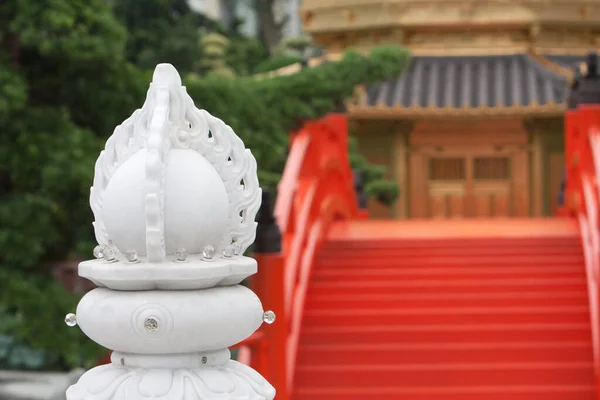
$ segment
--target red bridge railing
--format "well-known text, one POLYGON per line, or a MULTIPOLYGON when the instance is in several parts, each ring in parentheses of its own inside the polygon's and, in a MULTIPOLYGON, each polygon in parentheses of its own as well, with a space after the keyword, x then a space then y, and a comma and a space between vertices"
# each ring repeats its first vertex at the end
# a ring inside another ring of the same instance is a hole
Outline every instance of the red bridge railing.
POLYGON ((275 324, 262 327, 257 334, 238 346, 240 353, 238 360, 250 364, 268 379, 277 389, 277 398, 283 400, 290 397, 307 288, 315 255, 331 222, 335 220, 361 218, 354 188, 353 176, 348 157, 348 145, 347 120, 344 115, 332 114, 320 120, 307 123, 292 136, 290 152, 278 190, 278 194, 274 210, 274 216, 282 237, 281 254, 255 254, 259 264, 259 273, 252 278, 252 287, 261 299, 265 308, 274 310, 277 316, 275 324))
POLYGON ((588 64, 588 75, 575 82, 571 95, 572 103, 565 116, 565 145, 566 179, 565 209, 579 221, 581 236, 585 259, 595 368, 597 385, 600 390, 600 336, 599 291, 600 257, 600 223, 598 211, 598 206, 600 198, 600 101, 593 100, 600 97, 600 76, 596 73, 595 62, 596 56, 592 55, 592 65, 588 64))

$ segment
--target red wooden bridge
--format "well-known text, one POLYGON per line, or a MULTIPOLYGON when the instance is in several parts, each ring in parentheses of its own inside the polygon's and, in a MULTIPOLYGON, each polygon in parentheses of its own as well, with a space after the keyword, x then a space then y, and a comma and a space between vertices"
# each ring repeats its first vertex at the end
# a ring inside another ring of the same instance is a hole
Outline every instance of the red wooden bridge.
POLYGON ((282 251, 257 254, 260 272, 251 281, 265 308, 276 311, 278 322, 264 327, 240 346, 240 359, 249 363, 276 386, 278 399, 310 400, 407 399, 411 400, 599 399, 598 376, 599 327, 598 308, 599 227, 598 213, 600 166, 600 105, 581 105, 566 114, 567 206, 562 216, 543 219, 431 220, 370 221, 358 207, 347 152, 347 123, 344 115, 331 115, 319 121, 308 123, 292 137, 291 150, 273 213, 282 235, 282 251))

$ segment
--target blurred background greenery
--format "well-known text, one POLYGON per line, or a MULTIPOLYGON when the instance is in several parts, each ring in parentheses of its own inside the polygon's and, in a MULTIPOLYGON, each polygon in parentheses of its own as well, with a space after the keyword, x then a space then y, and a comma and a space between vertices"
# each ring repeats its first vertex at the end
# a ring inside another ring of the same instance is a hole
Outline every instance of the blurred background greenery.
MULTIPOLYGON (((349 51, 340 62, 330 62, 289 75, 272 78, 258 78, 253 75, 274 70, 323 53, 306 37, 285 38, 278 31, 285 21, 259 21, 270 28, 254 37, 245 36, 240 29, 243 21, 234 19, 227 26, 191 9, 186 0, 4 0, 0 5, 0 117, 0 368, 19 369, 67 369, 77 366, 91 367, 105 351, 83 335, 79 329, 67 329, 63 322, 64 314, 75 310, 79 296, 69 293, 50 274, 52 264, 90 258, 94 243, 88 199, 96 157, 115 127, 142 105, 154 66, 162 62, 172 63, 179 71, 195 103, 232 126, 257 157, 261 185, 274 188, 284 166, 288 145, 288 134, 304 121, 335 111, 343 111, 344 100, 352 96, 356 85, 391 78, 400 72, 409 57, 404 50, 380 47, 367 56, 349 51)), ((367 164, 356 152, 355 142, 351 142, 351 160, 354 167, 363 172, 367 192, 385 202, 393 202, 399 191, 394 184, 382 180, 385 171, 367 164)), ((254 0, 249 6, 272 7, 277 0, 254 0)), ((268 19, 269 12, 258 13, 268 19)))

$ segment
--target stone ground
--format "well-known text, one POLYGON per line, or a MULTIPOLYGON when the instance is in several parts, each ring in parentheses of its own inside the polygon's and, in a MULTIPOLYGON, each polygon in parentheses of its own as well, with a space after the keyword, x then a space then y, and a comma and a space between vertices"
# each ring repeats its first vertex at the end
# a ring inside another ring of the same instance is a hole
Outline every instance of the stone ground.
POLYGON ((65 400, 65 393, 68 387, 77 381, 84 371, 82 370, 75 370, 69 373, 60 373, 5 371, 0 371, 0 400, 65 400))

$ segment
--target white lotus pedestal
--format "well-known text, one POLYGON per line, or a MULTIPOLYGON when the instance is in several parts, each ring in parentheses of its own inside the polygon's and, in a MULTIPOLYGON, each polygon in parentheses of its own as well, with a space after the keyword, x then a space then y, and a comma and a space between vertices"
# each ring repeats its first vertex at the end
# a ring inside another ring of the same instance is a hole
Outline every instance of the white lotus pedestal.
POLYGON ((203 110, 198 110, 186 92, 175 69, 166 63, 157 67, 144 106, 118 127, 108 141, 97 162, 91 197, 96 238, 99 244, 94 253, 97 259, 80 263, 79 274, 100 286, 83 297, 75 314, 67 316, 67 325, 78 325, 88 337, 113 352, 110 364, 97 367, 87 372, 67 392, 67 400, 132 400, 153 399, 176 400, 248 399, 269 400, 274 398, 275 390, 263 377, 249 367, 231 360, 228 348, 248 337, 264 322, 274 322, 274 314, 264 311, 258 296, 238 283, 258 270, 256 261, 242 255, 255 238, 256 225, 254 221, 261 199, 254 157, 229 127, 203 110))

